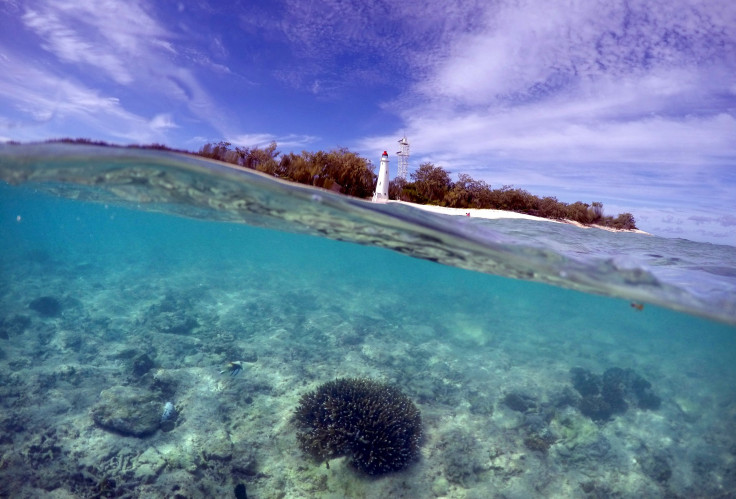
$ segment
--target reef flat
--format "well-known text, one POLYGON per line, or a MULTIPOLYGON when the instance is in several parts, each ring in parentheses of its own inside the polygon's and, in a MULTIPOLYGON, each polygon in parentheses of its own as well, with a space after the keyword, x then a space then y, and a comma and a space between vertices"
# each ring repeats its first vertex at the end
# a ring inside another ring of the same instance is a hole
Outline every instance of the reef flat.
MULTIPOLYGON (((639 312, 623 301, 446 267, 381 250, 305 236, 87 205, 64 216, 58 232, 20 243, 0 260, 0 369, 1 385, 0 495, 16 497, 233 497, 238 486, 252 498, 346 497, 605 497, 726 497, 736 489, 736 432, 733 353, 736 348, 732 327, 650 306, 639 312), (356 471, 347 457, 331 458, 329 469, 299 450, 294 414, 302 396, 326 382, 345 376, 372 379, 398 386, 421 412, 423 430, 417 458, 403 470, 374 477, 356 471), (606 402, 616 406, 608 412, 592 412, 585 407, 606 402), (640 403, 649 392, 661 403, 640 403), (237 361, 243 370, 232 376, 232 361, 237 361), (168 402, 175 408, 164 417, 168 402)), ((53 213, 55 200, 39 212, 53 213)), ((41 223, 27 210, 28 224, 41 223)))

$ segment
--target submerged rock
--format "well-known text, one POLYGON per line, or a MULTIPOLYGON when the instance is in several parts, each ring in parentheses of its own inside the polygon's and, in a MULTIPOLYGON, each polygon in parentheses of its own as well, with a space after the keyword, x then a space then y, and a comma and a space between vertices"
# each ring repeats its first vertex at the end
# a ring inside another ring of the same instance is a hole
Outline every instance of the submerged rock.
POLYGON ((570 372, 574 388, 584 397, 599 394, 602 386, 602 379, 600 375, 597 375, 583 368, 572 368, 570 372))
POLYGON ((206 460, 228 461, 232 459, 233 453, 233 444, 229 434, 224 429, 219 429, 209 434, 208 433, 207 443, 203 446, 202 453, 206 460))
POLYGON ((132 371, 135 376, 140 377, 144 375, 150 371, 155 365, 153 361, 147 354, 143 353, 134 358, 132 364, 132 371))
POLYGON ((623 411, 616 411, 601 395, 597 395, 593 396, 584 397, 580 402, 579 408, 581 413, 596 421, 605 421, 611 419, 615 412, 625 412, 623 411))
POLYGON ((577 407, 581 401, 581 397, 579 393, 571 388, 566 386, 560 392, 556 393, 551 396, 551 404, 555 407, 559 409, 563 409, 566 407, 577 407))
POLYGON ((516 392, 511 392, 506 395, 503 400, 504 404, 511 409, 518 412, 524 412, 536 408, 537 404, 534 398, 528 395, 516 392))
POLYGON ((467 398, 470 405, 470 409, 471 413, 476 414, 489 416, 493 414, 494 410, 494 399, 484 394, 476 392, 472 392, 468 394, 467 398))
POLYGON ((533 451, 538 451, 544 454, 546 454, 549 448, 556 440, 554 436, 550 435, 529 434, 524 440, 524 445, 529 449, 533 451))
POLYGON ((193 317, 189 316, 186 312, 182 311, 183 312, 165 312, 156 317, 152 322, 155 328, 160 332, 169 334, 186 335, 190 334, 196 327, 199 327, 199 322, 193 317))
POLYGON ((664 451, 659 450, 651 453, 647 453, 638 457, 638 462, 643 472, 653 480, 659 483, 666 483, 672 475, 672 470, 667 456, 664 451))
POLYGON ((582 397, 578 403, 578 407, 582 413, 594 420, 603 421, 610 419, 613 415, 625 413, 630 406, 645 409, 655 410, 661 406, 661 399, 655 395, 649 382, 631 369, 625 369, 614 367, 607 370, 601 375, 594 374, 587 370, 580 368, 574 368, 570 371, 573 385, 582 397))
POLYGON ((120 386, 101 391, 99 402, 93 407, 91 412, 93 420, 101 428, 128 436, 144 437, 154 433, 159 427, 161 420, 162 403, 153 393, 136 388, 120 386))
POLYGON ((13 336, 22 334, 29 326, 31 322, 30 317, 23 315, 16 314, 12 318, 0 319, 0 339, 8 339, 13 336))
POLYGON ((487 469, 486 456, 486 451, 476 437, 469 432, 459 428, 454 428, 441 435, 439 446, 443 449, 442 458, 445 479, 449 482, 465 487, 469 487, 481 479, 480 474, 487 469))
POLYGON ((161 472, 166 467, 166 461, 164 456, 153 447, 149 447, 146 451, 141 454, 136 460, 133 469, 134 476, 139 482, 146 483, 152 482, 161 472))
POLYGON ((200 324, 195 315, 191 312, 193 305, 190 299, 169 293, 158 303, 153 305, 148 309, 145 320, 146 325, 162 333, 181 335, 190 335, 200 324))
POLYGON ((238 483, 234 489, 234 494, 236 499, 247 499, 247 495, 246 488, 245 484, 241 483, 238 483))
POLYGON ((29 308, 33 310, 43 317, 56 317, 60 315, 62 310, 61 302, 57 298, 50 296, 44 296, 32 300, 29 304, 29 308))

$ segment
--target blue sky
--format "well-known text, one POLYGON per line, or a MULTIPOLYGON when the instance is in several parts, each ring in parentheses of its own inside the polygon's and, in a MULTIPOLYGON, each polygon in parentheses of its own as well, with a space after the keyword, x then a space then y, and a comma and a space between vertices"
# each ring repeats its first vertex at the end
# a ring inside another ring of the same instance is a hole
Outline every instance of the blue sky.
POLYGON ((450 0, 439 2, 356 0, 191 1, 113 0, 0 0, 0 140, 30 141, 61 137, 84 137, 120 143, 161 143, 194 151, 207 141, 227 140, 246 147, 277 141, 281 151, 319 150, 345 145, 377 163, 384 148, 391 154, 392 175, 396 170, 397 140, 405 133, 411 145, 410 171, 425 160, 497 185, 512 184, 539 195, 554 195, 563 201, 602 201, 608 214, 631 211, 642 229, 661 235, 736 245, 736 4, 731 0, 450 0))

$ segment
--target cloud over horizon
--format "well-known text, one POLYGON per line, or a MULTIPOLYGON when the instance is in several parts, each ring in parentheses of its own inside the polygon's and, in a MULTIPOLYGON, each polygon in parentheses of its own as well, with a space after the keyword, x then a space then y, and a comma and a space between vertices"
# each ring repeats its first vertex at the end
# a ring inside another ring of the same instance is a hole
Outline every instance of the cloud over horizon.
MULTIPOLYGON (((499 185, 513 184, 550 193, 610 200, 628 211, 647 203, 662 209, 687 199, 692 209, 709 210, 736 210, 735 178, 729 172, 736 158, 736 8, 728 2, 602 2, 525 0, 488 4, 480 24, 471 32, 459 31, 411 90, 389 105, 399 108, 402 124, 386 134, 366 137, 359 143, 363 150, 377 149, 406 133, 420 161, 427 160, 499 185)), ((708 222, 715 225, 720 218, 714 216, 708 222)))
POLYGON ((734 106, 736 99, 732 67, 736 67, 736 9, 725 2, 711 2, 707 7, 696 1, 673 4, 666 2, 566 2, 564 7, 558 2, 528 0, 511 5, 493 4, 485 14, 485 26, 471 34, 457 33, 445 55, 437 61, 428 79, 416 83, 407 105, 401 107, 406 130, 421 144, 448 152, 453 147, 463 154, 486 154, 525 160, 537 160, 699 163, 714 157, 732 157, 736 154, 734 106))

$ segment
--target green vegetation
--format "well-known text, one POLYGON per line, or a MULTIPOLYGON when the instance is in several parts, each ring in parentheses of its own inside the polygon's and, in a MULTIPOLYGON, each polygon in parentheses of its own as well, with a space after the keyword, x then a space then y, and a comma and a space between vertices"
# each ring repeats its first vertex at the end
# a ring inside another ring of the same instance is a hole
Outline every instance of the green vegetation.
MULTIPOLYGON (((404 179, 393 179, 389 186, 389 198, 421 204, 430 204, 455 208, 494 209, 518 212, 550 219, 569 220, 588 225, 596 225, 627 230, 637 229, 632 213, 623 213, 616 216, 604 216, 601 202, 586 203, 578 202, 570 204, 558 201, 556 197, 539 197, 524 190, 505 185, 500 188, 493 189, 485 182, 460 173, 456 182, 452 182, 449 171, 426 161, 410 177, 411 182, 404 179)), ((260 171, 283 179, 324 188, 352 196, 366 198, 372 196, 377 178, 372 163, 346 148, 337 148, 327 152, 322 151, 281 154, 277 149, 277 142, 271 142, 268 146, 248 148, 234 147, 228 142, 221 141, 217 143, 207 143, 196 153, 175 149, 159 144, 127 146, 133 148, 164 150, 197 155, 260 171)), ((48 141, 105 146, 111 145, 101 141, 68 138, 48 141)))
POLYGON ((631 230, 636 228, 635 219, 631 213, 623 213, 615 217, 603 215, 603 205, 599 202, 588 203, 577 202, 570 204, 559 201, 554 197, 538 197, 524 190, 509 186, 493 189, 484 181, 476 180, 465 174, 459 174, 458 182, 452 182, 448 172, 441 167, 428 163, 422 163, 416 171, 410 174, 411 183, 398 178, 390 183, 389 198, 423 204, 431 204, 456 208, 494 209, 518 212, 550 219, 571 220, 587 225, 597 225, 619 229, 631 230))
POLYGON ((300 154, 289 153, 282 155, 276 150, 277 144, 273 142, 264 148, 233 148, 229 142, 220 142, 216 144, 208 143, 199 150, 198 155, 227 162, 273 175, 284 179, 325 188, 356 197, 366 198, 373 194, 376 178, 373 167, 367 160, 345 148, 338 148, 328 152, 321 151, 315 152, 304 151, 300 154))

